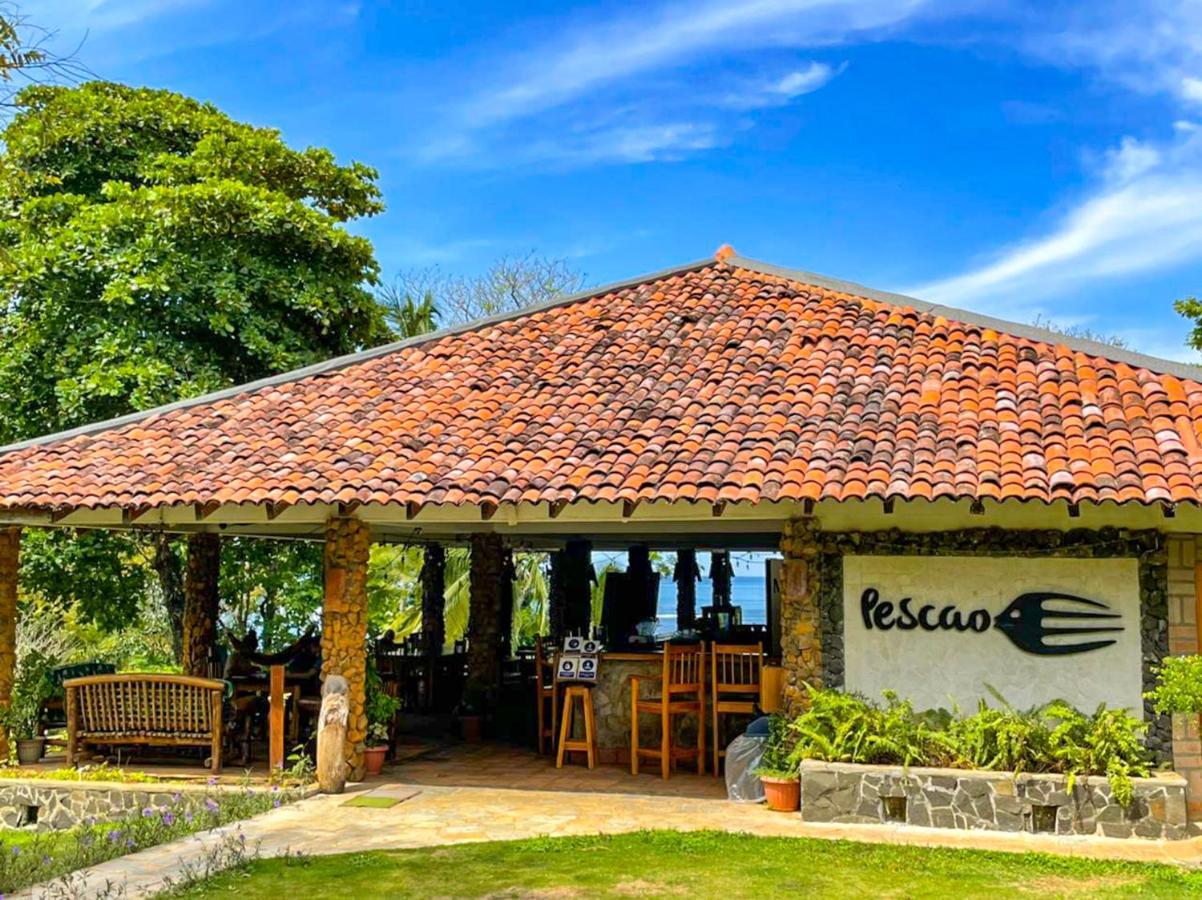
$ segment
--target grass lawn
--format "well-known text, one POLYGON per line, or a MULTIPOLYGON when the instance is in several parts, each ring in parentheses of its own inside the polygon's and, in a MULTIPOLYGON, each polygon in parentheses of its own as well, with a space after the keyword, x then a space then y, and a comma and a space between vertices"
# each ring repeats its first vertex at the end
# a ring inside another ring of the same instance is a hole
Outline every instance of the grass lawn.
POLYGON ((918 848, 713 833, 645 832, 619 836, 553 838, 465 845, 433 849, 373 852, 303 859, 258 860, 246 870, 228 873, 183 892, 188 898, 256 898, 303 897, 307 900, 353 897, 661 897, 683 896, 724 898, 798 896, 809 898, 883 897, 910 898, 991 898, 1008 895, 1118 897, 1202 897, 1202 873, 1155 865, 1082 861, 1049 856, 918 848))

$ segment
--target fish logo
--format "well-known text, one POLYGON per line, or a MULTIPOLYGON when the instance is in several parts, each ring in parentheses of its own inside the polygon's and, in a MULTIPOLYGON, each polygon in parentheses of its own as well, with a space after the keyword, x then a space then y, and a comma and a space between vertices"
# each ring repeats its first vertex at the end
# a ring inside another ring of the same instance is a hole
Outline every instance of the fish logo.
POLYGON ((1101 639, 1049 644, 1046 639, 1050 637, 1067 637, 1122 632, 1122 625, 1102 623, 1122 618, 1119 614, 1110 612, 1106 604, 1069 594, 1054 592, 1029 592, 1021 595, 994 617, 994 625, 1018 648, 1029 653, 1041 655, 1066 655, 1087 652, 1115 644, 1116 639, 1101 639))

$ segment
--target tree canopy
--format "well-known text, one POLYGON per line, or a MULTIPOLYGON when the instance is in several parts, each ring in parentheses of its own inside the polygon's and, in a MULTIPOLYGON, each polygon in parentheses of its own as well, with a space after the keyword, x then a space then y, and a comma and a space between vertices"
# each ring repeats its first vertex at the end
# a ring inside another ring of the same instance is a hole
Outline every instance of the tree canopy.
POLYGON ((17 113, 4 131, 0 167, 0 282, 9 301, 0 322, 0 440, 11 440, 122 414, 279 372, 377 343, 388 335, 371 291, 378 269, 370 242, 347 231, 343 223, 382 210, 375 171, 361 164, 339 165, 327 149, 290 149, 277 132, 236 122, 212 106, 166 91, 95 82, 75 88, 33 86, 16 95, 17 113))
MULTIPOLYGON (((380 342, 390 336, 372 292, 378 269, 371 244, 346 230, 345 223, 383 210, 374 170, 357 162, 341 166, 327 149, 287 147, 277 131, 236 122, 212 106, 170 92, 96 82, 72 88, 33 85, 15 95, 15 114, 0 136, 0 283, 7 301, 0 307, 0 444, 120 415, 288 370, 380 342)), ((63 533, 28 535, 22 577, 30 591, 64 604, 78 599, 84 614, 109 625, 134 612, 147 589, 147 565, 172 565, 172 555, 149 554, 138 540, 94 533, 77 540, 63 533)), ((244 578, 230 588, 241 597, 251 591, 244 578)), ((237 565, 237 546, 227 571, 246 571, 237 565)), ((174 579, 162 577, 165 594, 174 579)))

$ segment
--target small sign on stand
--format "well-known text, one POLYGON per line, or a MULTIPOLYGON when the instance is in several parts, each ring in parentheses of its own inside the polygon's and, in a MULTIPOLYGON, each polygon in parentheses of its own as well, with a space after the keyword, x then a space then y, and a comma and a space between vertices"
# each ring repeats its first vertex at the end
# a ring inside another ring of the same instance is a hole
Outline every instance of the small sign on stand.
POLYGON ((596 683, 598 677, 600 642, 587 638, 575 636, 565 638, 563 651, 560 655, 556 679, 561 682, 577 682, 596 683))

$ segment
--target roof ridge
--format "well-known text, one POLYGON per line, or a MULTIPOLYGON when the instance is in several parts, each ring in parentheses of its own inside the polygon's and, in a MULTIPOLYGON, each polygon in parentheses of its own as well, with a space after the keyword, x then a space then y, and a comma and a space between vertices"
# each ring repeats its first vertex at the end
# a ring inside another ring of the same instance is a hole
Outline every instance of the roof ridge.
POLYGON ((344 368, 443 338, 476 330, 546 310, 579 302, 635 286, 698 270, 718 264, 717 260, 712 256, 689 263, 555 297, 533 305, 480 318, 413 337, 403 339, 330 359, 311 365, 152 408, 1 446, 0 454, 41 446, 128 425, 160 415, 300 380, 344 368))
POLYGON ((1019 338, 1066 346, 1073 350, 1112 361, 1124 363, 1162 374, 1183 378, 1202 383, 1202 366, 1148 355, 1097 341, 1072 337, 1050 329, 1001 319, 958 308, 937 304, 907 295, 873 289, 857 283, 796 269, 782 267, 734 254, 723 260, 726 264, 804 284, 812 285, 878 302, 911 308, 923 314, 939 316, 976 327, 993 329, 1019 338))

